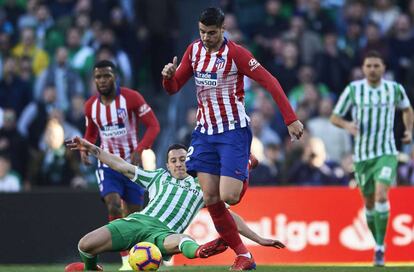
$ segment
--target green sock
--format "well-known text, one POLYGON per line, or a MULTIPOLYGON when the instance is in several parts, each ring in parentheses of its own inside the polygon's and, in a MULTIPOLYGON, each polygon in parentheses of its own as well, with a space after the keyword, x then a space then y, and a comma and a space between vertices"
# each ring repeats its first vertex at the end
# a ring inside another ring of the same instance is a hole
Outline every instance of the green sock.
POLYGON ((382 203, 376 202, 375 205, 375 227, 376 231, 377 245, 381 245, 380 246, 384 245, 384 241, 389 215, 389 203, 387 202, 382 203))
POLYGON ((196 252, 199 247, 199 246, 195 241, 190 239, 191 238, 186 238, 182 239, 179 245, 179 248, 183 255, 188 258, 191 259, 196 258, 196 252))
POLYGON ((376 210, 372 209, 371 210, 365 209, 365 213, 367 224, 374 238, 375 242, 377 242, 376 234, 375 221, 375 211, 376 210))
POLYGON ((97 262, 97 256, 94 256, 90 254, 84 252, 80 250, 79 251, 79 252, 81 259, 84 263, 84 270, 96 270, 97 262))

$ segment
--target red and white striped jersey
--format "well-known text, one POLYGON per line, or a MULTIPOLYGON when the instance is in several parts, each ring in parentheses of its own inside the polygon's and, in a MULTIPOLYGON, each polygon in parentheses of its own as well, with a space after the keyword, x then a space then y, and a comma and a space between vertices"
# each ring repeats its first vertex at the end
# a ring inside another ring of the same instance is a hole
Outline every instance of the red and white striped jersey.
POLYGON ((110 104, 106 105, 101 102, 100 95, 93 96, 85 103, 85 112, 86 126, 85 139, 95 144, 99 133, 101 148, 130 162, 131 154, 135 149, 138 152, 151 147, 159 131, 159 123, 150 107, 139 93, 133 90, 121 87, 118 87, 116 97, 110 104), (141 121, 146 127, 146 131, 140 143, 138 137, 138 121, 141 121))
POLYGON ((243 79, 245 75, 256 81, 271 93, 279 107, 287 125, 297 120, 297 118, 282 88, 277 80, 264 68, 260 64, 252 55, 248 50, 232 42, 225 39, 223 44, 217 52, 209 53, 203 45, 202 41, 198 40, 189 45, 173 78, 169 80, 163 79, 163 85, 169 94, 175 94, 187 81, 193 75, 195 80, 196 92, 198 104, 197 123, 196 129, 202 133, 206 133, 210 135, 248 126, 250 120, 245 110, 244 101, 245 92, 244 91, 243 79))

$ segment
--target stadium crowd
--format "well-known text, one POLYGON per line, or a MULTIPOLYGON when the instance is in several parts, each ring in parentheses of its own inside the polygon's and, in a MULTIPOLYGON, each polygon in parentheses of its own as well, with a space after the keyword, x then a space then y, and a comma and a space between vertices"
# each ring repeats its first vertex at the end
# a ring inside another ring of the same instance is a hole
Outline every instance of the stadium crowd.
MULTIPOLYGON (((64 140, 84 133, 85 128, 83 107, 86 99, 95 93, 92 77, 92 67, 96 61, 108 59, 117 64, 121 85, 140 90, 159 118, 168 106, 168 98, 161 86, 161 70, 177 46, 180 35, 178 17, 178 0, 109 0, 105 1, 91 0, 0 0, 0 191, 20 191, 45 186, 78 187, 96 187, 93 169, 81 165, 78 155, 65 149, 64 140)), ((249 48, 261 63, 280 81, 300 120, 305 124, 306 132, 301 141, 291 141, 276 106, 260 86, 245 77, 246 95, 246 108, 251 118, 251 128, 254 136, 252 151, 261 163, 251 174, 250 185, 353 185, 352 148, 351 136, 330 123, 329 118, 334 104, 349 81, 362 78, 361 60, 365 52, 376 49, 385 57, 387 68, 386 77, 402 83, 411 101, 414 97, 414 1, 369 0, 220 0, 219 4, 225 13, 226 37, 249 48)), ((397 146, 401 151, 398 184, 414 185, 414 148, 401 144, 402 130, 401 116, 397 114, 395 120, 397 146)), ((195 126, 195 108, 189 108, 175 137, 169 139, 188 145, 191 133, 195 126)), ((161 131, 171 124, 161 118, 161 131)))

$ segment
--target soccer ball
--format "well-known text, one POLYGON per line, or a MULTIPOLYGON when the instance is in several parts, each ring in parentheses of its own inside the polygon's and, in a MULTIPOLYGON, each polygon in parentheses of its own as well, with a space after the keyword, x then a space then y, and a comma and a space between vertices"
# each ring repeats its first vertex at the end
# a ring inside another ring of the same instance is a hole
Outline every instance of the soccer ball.
POLYGON ((158 247, 152 243, 146 242, 139 242, 134 246, 130 249, 129 256, 129 263, 134 271, 156 271, 159 267, 162 259, 162 255, 158 247))

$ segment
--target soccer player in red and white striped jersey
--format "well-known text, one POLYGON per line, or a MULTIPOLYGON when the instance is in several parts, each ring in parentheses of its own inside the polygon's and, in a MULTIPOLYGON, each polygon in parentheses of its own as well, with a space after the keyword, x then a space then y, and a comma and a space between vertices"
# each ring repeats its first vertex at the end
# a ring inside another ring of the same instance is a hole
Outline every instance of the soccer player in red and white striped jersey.
POLYGON ((235 223, 225 207, 224 202, 231 204, 238 203, 243 188, 243 184, 247 179, 248 172, 247 167, 252 136, 249 126, 249 120, 244 107, 244 91, 243 80, 244 76, 250 77, 268 90, 279 107, 292 139, 299 139, 303 132, 303 125, 297 118, 280 84, 252 55, 248 50, 224 38, 224 14, 219 8, 208 8, 201 13, 198 26, 201 39, 190 44, 185 52, 180 64, 177 69, 177 57, 163 68, 162 72, 164 89, 170 94, 175 94, 193 75, 195 80, 196 93, 198 104, 197 123, 188 153, 186 166, 189 172, 197 173, 204 195, 204 200, 217 230, 221 236, 235 252, 237 256, 231 270, 249 270, 255 268, 255 263, 251 255, 241 241, 235 223))
MULTIPOLYGON (((137 91, 118 86, 116 82, 116 67, 112 62, 104 60, 95 64, 93 73, 98 94, 90 98, 85 105, 86 132, 84 138, 93 143, 97 141, 99 135, 102 149, 119 156, 132 164, 138 164, 142 151, 151 147, 160 130, 159 123, 151 108, 137 91), (138 136, 138 127, 140 121, 147 128, 140 142, 138 136)), ((137 211, 142 210, 144 190, 124 176, 98 161, 98 168, 96 172, 101 196, 106 204, 110 221, 123 217, 121 198, 126 205, 126 214, 137 211)), ((88 154, 81 152, 81 158, 84 163, 89 164, 88 154)), ((127 264, 128 252, 121 252, 123 264, 127 264)))

